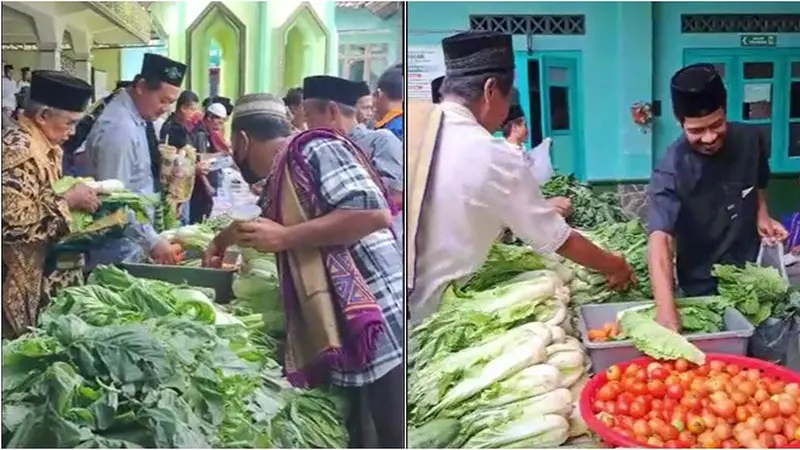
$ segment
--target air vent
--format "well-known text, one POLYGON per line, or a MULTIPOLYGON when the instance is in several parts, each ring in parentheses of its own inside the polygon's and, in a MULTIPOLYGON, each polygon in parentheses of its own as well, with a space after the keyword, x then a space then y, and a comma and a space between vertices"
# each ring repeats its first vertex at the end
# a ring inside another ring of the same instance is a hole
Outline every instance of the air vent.
POLYGON ((519 35, 585 35, 585 15, 470 15, 470 29, 476 31, 492 31, 504 34, 519 35))
POLYGON ((683 14, 681 18, 681 33, 800 33, 800 14, 683 14))

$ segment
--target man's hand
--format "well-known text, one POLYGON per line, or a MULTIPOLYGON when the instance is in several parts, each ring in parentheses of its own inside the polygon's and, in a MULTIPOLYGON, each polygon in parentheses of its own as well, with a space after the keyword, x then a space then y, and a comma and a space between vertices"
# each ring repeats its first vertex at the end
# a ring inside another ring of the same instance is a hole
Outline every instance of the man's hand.
POLYGON ((175 255, 170 247, 169 242, 165 240, 161 240, 151 249, 150 254, 151 259, 158 264, 167 265, 174 265, 176 262, 175 255))
POLYGON ((656 312, 656 321, 663 326, 676 332, 680 331, 680 325, 679 316, 676 308, 673 303, 672 307, 657 305, 656 312))
POLYGON ((196 174, 199 176, 207 176, 210 172, 210 165, 205 161, 198 161, 196 165, 196 174))
POLYGON ((242 222, 234 225, 235 229, 235 241, 237 245, 253 248, 260 252, 269 253, 274 253, 284 251, 288 249, 288 229, 284 226, 268 219, 260 218, 252 221, 242 222))
POLYGON ((621 254, 615 254, 611 257, 615 258, 615 263, 611 266, 611 270, 604 274, 608 285, 612 290, 622 291, 628 288, 629 286, 634 285, 638 282, 635 274, 631 266, 627 262, 621 254))
POLYGON ((66 201, 70 210, 94 213, 99 208, 100 204, 96 190, 91 188, 85 184, 81 183, 73 187, 62 196, 66 201))
POLYGON ((551 206, 564 218, 569 217, 572 213, 571 199, 564 197, 556 197, 549 200, 548 201, 551 206))
POLYGON ((219 243, 221 242, 214 238, 204 253, 202 263, 203 267, 217 268, 221 268, 226 250, 228 249, 219 243))
POLYGON ((762 239, 769 245, 775 245, 786 240, 788 237, 788 233, 781 223, 765 215, 761 215, 758 220, 758 232, 762 239))

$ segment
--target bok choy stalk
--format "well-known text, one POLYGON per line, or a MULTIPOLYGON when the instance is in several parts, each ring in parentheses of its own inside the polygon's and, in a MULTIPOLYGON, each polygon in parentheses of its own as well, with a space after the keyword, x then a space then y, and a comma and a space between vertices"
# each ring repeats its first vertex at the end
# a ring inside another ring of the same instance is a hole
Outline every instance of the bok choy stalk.
POLYGON ((537 309, 538 305, 552 299, 558 292, 562 295, 566 295, 566 291, 557 291, 563 285, 559 277, 552 271, 541 271, 530 279, 516 283, 502 286, 485 291, 471 293, 469 297, 463 298, 457 309, 440 311, 412 330, 410 338, 412 361, 416 368, 420 369, 445 355, 459 351, 476 342, 489 337, 496 336, 517 325, 533 320, 538 314, 544 314, 543 309, 537 309))
POLYGON ((509 377, 523 368, 543 361, 546 357, 546 345, 552 340, 552 335, 548 327, 537 323, 530 323, 513 329, 503 334, 442 358, 411 374, 409 382, 409 420, 414 424, 419 424, 434 416, 445 407, 455 405, 488 387, 493 383, 509 377))
POLYGON ((502 421, 498 421, 478 432, 465 442, 462 447, 478 449, 485 448, 547 448, 558 447, 568 439, 570 425, 566 418, 559 415, 551 414, 542 415, 537 412, 519 409, 508 409, 509 414, 502 421))
POLYGON ((565 389, 556 389, 539 395, 529 396, 516 402, 499 407, 484 409, 476 409, 461 418, 461 428, 454 446, 463 447, 466 442, 478 433, 485 429, 510 420, 521 411, 531 415, 543 416, 552 414, 560 416, 568 416, 574 409, 569 391, 565 389))

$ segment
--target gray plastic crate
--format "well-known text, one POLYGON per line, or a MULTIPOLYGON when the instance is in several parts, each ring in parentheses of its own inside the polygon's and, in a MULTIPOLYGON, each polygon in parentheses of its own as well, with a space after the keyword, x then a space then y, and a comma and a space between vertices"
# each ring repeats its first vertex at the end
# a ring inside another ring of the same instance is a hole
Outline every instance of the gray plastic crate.
POLYGON ((233 297, 232 287, 235 271, 205 268, 199 268, 183 266, 171 266, 150 264, 128 263, 123 263, 118 266, 136 277, 159 280, 177 284, 186 284, 197 287, 209 288, 215 290, 215 303, 229 303, 233 297))
MULTIPOLYGON (((595 373, 606 370, 610 366, 644 356, 641 352, 634 347, 632 340, 626 340, 606 342, 589 342, 588 337, 588 330, 601 328, 606 324, 616 322, 618 312, 638 306, 654 304, 651 302, 633 302, 629 303, 616 303, 593 305, 588 305, 580 307, 578 315, 578 327, 581 334, 581 338, 592 362, 592 368, 595 373)), ((685 335, 686 338, 704 352, 739 355, 746 356, 748 341, 755 329, 741 313, 733 308, 727 308, 723 317, 723 323, 724 331, 707 334, 693 334, 685 335)))

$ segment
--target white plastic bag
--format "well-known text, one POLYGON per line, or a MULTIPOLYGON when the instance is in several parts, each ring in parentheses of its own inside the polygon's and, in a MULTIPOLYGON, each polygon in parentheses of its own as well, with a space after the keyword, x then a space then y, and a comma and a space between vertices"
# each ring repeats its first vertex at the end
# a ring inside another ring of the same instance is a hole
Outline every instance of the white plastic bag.
POLYGON ((540 186, 547 182, 552 177, 554 172, 550 156, 551 138, 545 138, 540 144, 524 154, 534 178, 536 179, 540 186))

